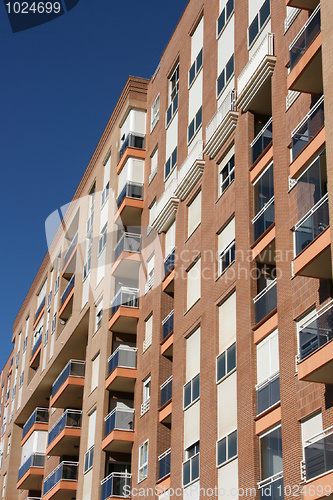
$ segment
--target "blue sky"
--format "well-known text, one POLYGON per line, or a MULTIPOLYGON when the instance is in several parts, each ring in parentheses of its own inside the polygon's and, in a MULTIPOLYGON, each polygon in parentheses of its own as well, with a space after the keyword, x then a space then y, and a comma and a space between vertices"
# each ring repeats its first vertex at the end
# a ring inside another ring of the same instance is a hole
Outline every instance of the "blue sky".
POLYGON ((0 117, 1 129, 0 140, 2 239, 0 254, 2 264, 0 301, 1 335, 0 368, 4 364, 12 348, 11 339, 13 322, 47 251, 44 224, 48 215, 71 199, 129 75, 150 78, 157 66, 161 55, 186 5, 188 0, 153 1, 80 0, 75 8, 61 17, 41 26, 12 34, 3 1, 0 5, 0 117))

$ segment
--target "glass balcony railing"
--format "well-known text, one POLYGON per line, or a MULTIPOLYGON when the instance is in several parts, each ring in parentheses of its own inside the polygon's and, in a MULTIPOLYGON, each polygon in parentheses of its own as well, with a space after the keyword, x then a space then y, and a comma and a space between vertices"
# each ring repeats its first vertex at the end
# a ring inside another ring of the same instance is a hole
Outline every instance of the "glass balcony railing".
POLYGON ((135 369, 137 361, 137 348, 125 346, 120 345, 111 355, 108 360, 108 376, 118 367, 127 368, 131 368, 135 369))
POLYGON ((163 406, 172 399, 172 376, 164 382, 160 387, 160 396, 161 402, 160 406, 162 407, 163 406))
POLYGON ((139 304, 139 290, 133 288, 121 287, 114 298, 111 304, 112 314, 113 316, 120 306, 135 308, 138 308, 139 304))
POLYGON ((70 360, 55 381, 52 386, 52 391, 51 395, 53 398, 60 388, 69 377, 73 377, 84 378, 85 374, 85 362, 81 361, 70 360))
POLYGON ((52 443, 57 436, 66 428, 81 428, 82 416, 82 411, 78 410, 66 410, 60 418, 56 423, 50 430, 48 434, 48 447, 52 443))
POLYGON ((65 266, 74 248, 77 243, 78 239, 78 232, 77 232, 72 240, 68 249, 66 252, 64 259, 64 264, 65 266))
POLYGON ((322 96, 317 103, 313 106, 309 112, 298 126, 294 130, 291 137, 292 143, 292 160, 294 160, 297 156, 321 129, 325 125, 324 114, 324 96, 322 96))
POLYGON ((276 374, 266 382, 262 384, 256 389, 257 401, 257 416, 263 412, 275 404, 280 401, 280 383, 279 374, 276 374))
POLYGON ((267 147, 271 144, 273 139, 272 122, 272 117, 270 119, 255 138, 251 144, 252 164, 257 160, 267 147))
POLYGON ((297 63, 320 32, 321 28, 321 20, 320 3, 291 44, 289 48, 290 70, 292 70, 297 63))
POLYGON ((321 347, 333 339, 333 305, 330 308, 317 316, 313 320, 300 330, 299 335, 300 361, 304 360, 308 356, 314 353, 321 347))
POLYGON ((329 471, 333 470, 333 435, 332 428, 331 428, 307 441, 308 445, 304 448, 305 464, 306 482, 329 471), (330 433, 325 436, 326 431, 330 431, 330 433))
POLYGON ((116 408, 110 412, 105 418, 105 428, 104 437, 108 436, 113 430, 125 430, 125 431, 134 429, 134 409, 124 409, 116 408))
POLYGON ((173 331, 174 327, 174 311, 171 311, 167 317, 163 320, 162 324, 163 328, 162 339, 163 340, 173 331))
POLYGON ((144 199, 143 198, 143 184, 128 181, 120 193, 117 198, 117 207, 119 208, 121 204, 125 198, 130 198, 140 200, 144 199))
POLYGON ((44 480, 43 492, 43 496, 47 494, 53 487, 61 481, 77 481, 78 475, 78 462, 64 462, 66 461, 60 463, 58 467, 44 480))
POLYGON ((259 323, 262 320, 275 309, 277 308, 277 289, 276 280, 274 280, 263 290, 254 298, 255 316, 255 324, 259 323))
POLYGON ((35 322, 41 312, 45 304, 45 296, 42 301, 38 307, 35 314, 35 322))
POLYGON ((164 265, 165 275, 167 275, 170 270, 174 267, 175 259, 175 249, 173 249, 171 253, 168 255, 164 261, 164 265))
POLYGON ((121 237, 114 249, 114 260, 116 260, 123 251, 130 252, 140 253, 141 249, 141 235, 137 234, 128 233, 124 233, 121 237))
POLYGON ((101 481, 102 491, 101 500, 106 500, 110 497, 130 498, 131 494, 131 481, 132 475, 129 473, 122 473, 114 472, 101 481))
POLYGON ((171 449, 168 450, 158 457, 159 469, 159 480, 165 477, 170 474, 171 466, 171 449))
POLYGON ((329 217, 328 194, 326 194, 300 221, 296 224, 294 233, 295 255, 296 256, 301 252, 323 231, 329 226, 329 217))
POLYGON ((35 423, 48 423, 49 419, 49 410, 45 408, 36 408, 23 427, 22 438, 23 439, 35 423))
POLYGON ((63 293, 61 297, 61 304, 62 306, 65 302, 71 291, 74 287, 75 281, 75 273, 70 280, 63 293))
POLYGON ((42 330, 36 339, 36 340, 32 348, 32 352, 31 357, 33 357, 37 350, 40 345, 41 345, 43 331, 42 333, 42 330))
POLYGON ((252 220, 253 232, 253 238, 255 242, 275 221, 275 213, 274 196, 264 206, 252 220))
POLYGON ((259 489, 259 500, 283 500, 284 498, 283 475, 283 473, 281 472, 259 483, 258 487, 259 489))
POLYGON ((18 482, 30 468, 44 468, 45 458, 45 454, 37 453, 33 453, 21 466, 19 469, 18 476, 18 482))
POLYGON ((135 148, 140 149, 144 149, 145 147, 145 135, 142 135, 133 133, 129 133, 126 137, 123 143, 120 148, 119 153, 119 160, 120 160, 124 153, 127 147, 135 148))

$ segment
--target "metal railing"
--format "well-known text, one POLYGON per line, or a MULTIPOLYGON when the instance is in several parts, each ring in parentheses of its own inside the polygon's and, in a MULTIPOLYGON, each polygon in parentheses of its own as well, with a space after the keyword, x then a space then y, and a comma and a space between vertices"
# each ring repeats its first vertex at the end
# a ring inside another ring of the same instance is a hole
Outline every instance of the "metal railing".
POLYGON ((137 348, 125 346, 120 345, 111 355, 108 359, 108 375, 110 375, 117 367, 130 368, 136 369, 137 359, 137 348))
POLYGON ((119 153, 119 160, 120 160, 124 153, 127 147, 129 147, 139 149, 144 149, 145 147, 145 135, 143 135, 135 133, 130 132, 126 137, 123 143, 120 148, 119 153))
POLYGON ((259 323, 263 319, 275 309, 277 308, 277 283, 276 278, 263 290, 254 298, 255 316, 255 324, 259 323))
POLYGON ((130 252, 140 253, 141 249, 141 235, 132 233, 127 233, 126 231, 121 237, 114 249, 114 260, 116 260, 123 251, 130 252))
POLYGON ((171 466, 171 448, 170 448, 158 457, 159 475, 159 480, 165 477, 170 474, 171 466))
POLYGON ((82 410, 73 410, 67 409, 58 420, 55 424, 50 430, 48 434, 48 447, 52 443, 57 436, 61 433, 64 428, 81 428, 82 418, 82 410))
POLYGON ((160 397, 161 401, 160 405, 161 407, 163 406, 172 399, 172 376, 170 376, 160 387, 160 397))
POLYGON ((321 30, 321 21, 320 2, 319 4, 300 31, 296 37, 291 43, 289 48, 290 70, 292 70, 301 58, 313 41, 317 36, 321 30))
POLYGON ((18 482, 30 468, 44 468, 45 458, 45 454, 39 453, 33 453, 20 467, 18 473, 18 482))
POLYGON ((113 430, 132 431, 134 428, 134 409, 127 409, 115 408, 104 418, 105 424, 104 437, 108 436, 113 430))
POLYGON ((41 344, 42 339, 43 331, 41 331, 34 344, 32 348, 32 352, 31 357, 33 357, 36 352, 38 348, 41 344))
POLYGON ((126 287, 121 287, 115 296, 111 303, 112 315, 114 315, 118 308, 122 306, 125 307, 138 308, 139 304, 139 289, 130 288, 126 287))
POLYGON ((141 416, 143 415, 149 410, 150 406, 150 398, 146 399, 141 405, 141 416))
POLYGON ((292 160, 294 160, 297 156, 321 129, 325 125, 324 112, 324 96, 322 96, 309 112, 298 125, 293 131, 291 135, 292 149, 292 160))
POLYGON ((321 347, 333 339, 333 305, 321 312, 319 310, 315 317, 299 331, 299 347, 300 349, 299 358, 301 362, 308 356, 314 353, 321 347))
POLYGON ((257 415, 261 414, 261 413, 280 401, 280 382, 279 373, 278 373, 262 384, 256 388, 257 404, 257 415))
POLYGON ((228 93, 226 97, 220 106, 211 119, 206 128, 206 143, 208 143, 220 125, 224 120, 227 115, 230 111, 236 111, 235 100, 236 102, 236 90, 233 90, 228 93))
POLYGON ((283 476, 283 472, 280 472, 258 483, 259 495, 259 500, 283 500, 284 498, 283 476))
POLYGON ((163 328, 162 339, 163 340, 173 331, 174 327, 174 311, 172 310, 167 317, 163 320, 162 325, 163 328))
POLYGON ((131 198, 139 200, 143 200, 143 184, 134 182, 128 181, 125 185, 122 190, 119 194, 117 198, 117 207, 119 208, 121 204, 125 198, 131 198))
POLYGON ((164 272, 166 276, 171 270, 174 266, 175 260, 175 249, 173 249, 169 255, 165 258, 164 263, 164 272))
POLYGON ((294 241, 295 257, 301 252, 323 231, 329 226, 329 218, 328 193, 313 207, 295 226, 294 233, 294 241))
POLYGON ((42 301, 38 307, 35 314, 35 322, 41 312, 45 304, 45 296, 42 301))
POLYGON ((264 206, 252 220, 253 230, 253 241, 255 242, 275 221, 275 212, 274 195, 264 206))
POLYGON ((272 143, 273 139, 273 132, 272 119, 271 117, 254 139, 251 144, 252 164, 256 161, 268 146, 272 143))
POLYGON ((45 408, 41 408, 37 407, 31 415, 26 422, 23 427, 22 435, 22 439, 23 439, 35 423, 48 423, 49 421, 49 409, 45 408))
POLYGON ((238 95, 243 91, 246 85, 250 80, 253 75, 258 68, 265 57, 274 55, 274 34, 268 33, 256 51, 243 70, 239 76, 237 82, 237 89, 238 95))
POLYGON ((51 397, 55 397, 54 396, 67 379, 70 376, 74 377, 83 378, 85 377, 85 361, 70 360, 59 375, 53 384, 52 387, 51 397))
POLYGON ((78 477, 78 462, 70 462, 62 461, 54 470, 44 481, 43 490, 43 496, 47 494, 53 487, 61 481, 77 481, 78 477))
POLYGON ((61 304, 62 306, 65 302, 71 291, 74 287, 75 281, 75 274, 73 274, 73 275, 65 289, 61 297, 61 304))
POLYGON ((106 500, 110 497, 130 498, 131 490, 131 482, 132 474, 124 472, 125 473, 113 472, 108 476, 104 479, 101 482, 102 489, 101 500, 106 500))
POLYGON ((306 482, 329 471, 333 470, 333 427, 330 427, 321 433, 313 437, 307 441, 308 445, 304 449, 306 482))

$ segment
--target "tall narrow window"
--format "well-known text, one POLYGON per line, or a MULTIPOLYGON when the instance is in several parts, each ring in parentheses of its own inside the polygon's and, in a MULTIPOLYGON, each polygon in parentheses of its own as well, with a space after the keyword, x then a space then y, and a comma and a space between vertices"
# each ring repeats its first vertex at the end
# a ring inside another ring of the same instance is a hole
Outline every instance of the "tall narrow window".
POLYGON ((145 441, 139 448, 139 455, 138 480, 139 482, 143 480, 147 477, 148 473, 148 441, 145 441))

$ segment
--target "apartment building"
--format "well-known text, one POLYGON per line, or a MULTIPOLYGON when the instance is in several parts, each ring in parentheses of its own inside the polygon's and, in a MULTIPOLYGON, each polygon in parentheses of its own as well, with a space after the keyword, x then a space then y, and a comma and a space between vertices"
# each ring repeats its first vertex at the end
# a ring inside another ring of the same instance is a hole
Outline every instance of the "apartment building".
POLYGON ((333 314, 331 232, 333 177, 333 144, 328 140, 333 129, 332 99, 333 6, 330 0, 190 0, 150 80, 130 76, 62 221, 58 212, 49 217, 46 228, 60 225, 13 325, 13 351, 1 374, 1 465, 0 494, 5 500, 56 499, 105 500, 115 498, 252 498, 278 500, 291 497, 310 499, 333 497, 333 314))

